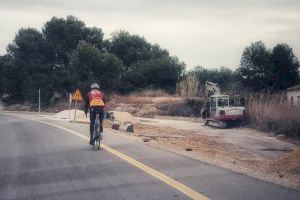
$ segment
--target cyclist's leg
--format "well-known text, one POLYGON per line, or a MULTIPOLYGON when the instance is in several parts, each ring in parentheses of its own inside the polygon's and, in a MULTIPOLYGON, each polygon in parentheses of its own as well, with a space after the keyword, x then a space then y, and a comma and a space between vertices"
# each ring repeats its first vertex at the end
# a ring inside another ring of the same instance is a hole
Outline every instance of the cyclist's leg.
POLYGON ((105 112, 103 108, 102 107, 99 114, 100 124, 100 132, 103 132, 103 121, 105 116, 105 112))
POLYGON ((93 144, 94 141, 93 140, 94 127, 95 123, 96 116, 96 112, 90 111, 90 144, 93 144))
POLYGON ((104 121, 107 117, 107 113, 103 108, 103 119, 104 121))

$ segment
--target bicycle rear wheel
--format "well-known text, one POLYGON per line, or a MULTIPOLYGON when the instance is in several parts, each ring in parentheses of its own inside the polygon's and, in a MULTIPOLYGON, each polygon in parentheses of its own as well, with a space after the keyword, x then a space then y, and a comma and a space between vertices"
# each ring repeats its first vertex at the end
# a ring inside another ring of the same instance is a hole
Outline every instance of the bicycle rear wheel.
POLYGON ((99 151, 100 149, 101 138, 100 127, 100 123, 99 114, 97 114, 95 122, 94 133, 95 137, 94 138, 94 147, 96 147, 99 151))
POLYGON ((100 140, 101 142, 100 137, 97 137, 95 141, 95 145, 98 150, 100 150, 100 140))

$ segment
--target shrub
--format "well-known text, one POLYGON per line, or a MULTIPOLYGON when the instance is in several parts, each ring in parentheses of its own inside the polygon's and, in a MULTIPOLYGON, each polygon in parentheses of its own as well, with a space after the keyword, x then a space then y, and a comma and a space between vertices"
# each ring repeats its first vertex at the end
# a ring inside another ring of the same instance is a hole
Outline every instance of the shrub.
POLYGON ((187 99, 183 102, 180 102, 169 104, 162 105, 158 107, 161 111, 160 115, 176 116, 185 117, 201 117, 201 109, 203 105, 204 101, 201 99, 187 99))
POLYGON ((285 94, 253 94, 248 97, 246 107, 246 118, 252 126, 253 126, 264 131, 270 131, 276 134, 284 134, 287 136, 296 137, 300 137, 300 116, 299 118, 300 111, 300 106, 291 106, 287 101, 285 94))

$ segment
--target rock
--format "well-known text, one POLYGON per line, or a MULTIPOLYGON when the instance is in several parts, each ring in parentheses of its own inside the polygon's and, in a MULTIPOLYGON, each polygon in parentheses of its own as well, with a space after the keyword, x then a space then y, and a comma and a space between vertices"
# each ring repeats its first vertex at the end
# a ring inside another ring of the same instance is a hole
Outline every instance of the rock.
POLYGON ((119 130, 120 126, 120 122, 116 122, 118 121, 112 123, 112 129, 119 130))
POLYGON ((285 175, 280 173, 279 176, 281 178, 285 177, 283 176, 285 175))
POLYGON ((119 127, 119 130, 127 132, 134 132, 134 128, 133 124, 129 123, 126 123, 122 125, 119 127))
POLYGON ((143 142, 149 142, 151 140, 149 138, 145 138, 144 137, 143 142))
POLYGON ((287 137, 285 135, 281 134, 279 135, 277 135, 276 138, 279 139, 285 139, 287 137))
POLYGON ((270 132, 269 135, 271 137, 275 137, 277 135, 273 132, 270 132))
POLYGON ((192 148, 187 148, 184 150, 188 151, 192 151, 192 148))

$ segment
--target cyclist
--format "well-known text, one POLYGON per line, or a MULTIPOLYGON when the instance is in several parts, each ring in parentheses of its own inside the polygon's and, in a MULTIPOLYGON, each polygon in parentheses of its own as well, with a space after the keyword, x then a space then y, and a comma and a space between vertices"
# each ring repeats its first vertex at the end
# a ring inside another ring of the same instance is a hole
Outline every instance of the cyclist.
POLYGON ((91 90, 87 95, 86 101, 85 104, 85 113, 87 117, 87 113, 89 109, 90 111, 90 144, 93 145, 94 145, 94 141, 95 142, 93 137, 95 121, 96 119, 96 115, 99 114, 100 124, 100 129, 101 133, 103 131, 103 127, 102 123, 104 118, 105 95, 104 94, 101 90, 100 92, 100 87, 98 83, 94 83, 90 85, 91 90))

